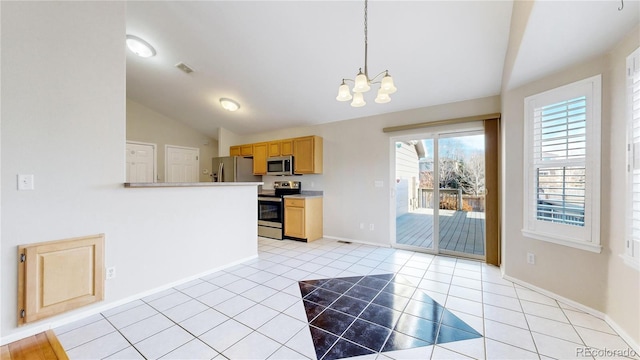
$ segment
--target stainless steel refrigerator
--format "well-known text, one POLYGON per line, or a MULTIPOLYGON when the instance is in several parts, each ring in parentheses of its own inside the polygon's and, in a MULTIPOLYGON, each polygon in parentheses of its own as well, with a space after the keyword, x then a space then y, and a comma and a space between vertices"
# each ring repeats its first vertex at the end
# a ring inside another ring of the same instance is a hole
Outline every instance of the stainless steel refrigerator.
POLYGON ((253 159, 237 156, 230 156, 226 157, 217 157, 212 159, 213 182, 258 182, 262 180, 260 176, 253 175, 253 159))

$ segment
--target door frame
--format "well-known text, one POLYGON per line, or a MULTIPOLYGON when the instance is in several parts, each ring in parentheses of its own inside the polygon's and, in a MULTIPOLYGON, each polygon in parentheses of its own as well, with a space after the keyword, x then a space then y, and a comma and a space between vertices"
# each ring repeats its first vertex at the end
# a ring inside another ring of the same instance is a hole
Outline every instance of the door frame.
MULTIPOLYGON (((125 151, 127 151, 126 149, 126 145, 130 144, 134 145, 138 145, 151 146, 153 149, 153 181, 154 183, 158 181, 158 167, 157 158, 158 160, 157 151, 157 144, 155 143, 150 143, 138 141, 127 140, 125 146, 125 151)), ((126 154, 125 156, 125 167, 127 163, 126 160, 126 154)), ((126 168, 125 170, 125 181, 126 179, 126 168)))
MULTIPOLYGON (((485 153, 487 150, 487 133, 483 120, 473 121, 440 125, 436 125, 432 127, 424 127, 408 131, 403 131, 401 134, 389 137, 389 159, 390 163, 389 180, 389 184, 395 184, 396 167, 395 154, 396 150, 395 143, 399 141, 414 140, 418 138, 423 139, 429 138, 434 139, 434 172, 440 171, 437 159, 435 156, 439 155, 438 146, 437 142, 441 135, 446 135, 445 137, 463 136, 467 134, 482 132, 485 136, 485 153)), ((439 248, 439 226, 434 226, 434 244, 433 249, 422 248, 398 244, 396 237, 396 199, 395 186, 390 187, 389 207, 390 211, 389 226, 390 231, 391 247, 408 250, 429 253, 429 254, 451 256, 463 256, 466 258, 487 261, 488 257, 489 249, 486 220, 485 221, 485 255, 481 257, 471 254, 452 252, 442 252, 439 248)), ((439 206, 434 206, 434 224, 439 212, 439 206)), ((434 199, 439 199, 439 189, 434 188, 434 199)), ((485 203, 485 215, 487 212, 487 208, 485 203)), ((485 163, 485 174, 487 166, 485 163)))
POLYGON ((196 182, 199 182, 200 174, 200 148, 196 147, 179 146, 177 145, 165 144, 164 159, 164 170, 165 174, 164 176, 165 182, 168 182, 169 167, 168 160, 169 160, 168 153, 169 148, 185 149, 190 150, 197 150, 197 158, 196 165, 197 163, 196 178, 196 182))

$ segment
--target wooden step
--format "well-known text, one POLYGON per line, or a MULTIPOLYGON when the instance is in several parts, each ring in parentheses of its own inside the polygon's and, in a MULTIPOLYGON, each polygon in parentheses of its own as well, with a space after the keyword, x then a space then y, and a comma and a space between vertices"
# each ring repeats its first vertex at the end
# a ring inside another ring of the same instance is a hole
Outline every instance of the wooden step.
POLYGON ((46 331, 0 347, 0 360, 55 360, 57 359, 64 360, 69 359, 53 330, 46 331))

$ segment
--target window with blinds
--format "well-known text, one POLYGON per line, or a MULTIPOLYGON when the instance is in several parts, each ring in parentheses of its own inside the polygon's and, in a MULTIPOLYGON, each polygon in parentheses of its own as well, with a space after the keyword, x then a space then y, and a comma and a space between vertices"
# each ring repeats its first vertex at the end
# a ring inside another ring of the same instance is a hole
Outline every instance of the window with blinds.
POLYGON ((625 262, 640 270, 640 47, 627 58, 627 79, 628 137, 628 174, 627 190, 628 196, 628 234, 626 242, 626 254, 625 262))
MULTIPOLYGON (((523 234, 529 237, 596 252, 601 252, 599 233, 600 187, 600 143, 601 75, 593 77, 525 98, 525 206, 523 234)), ((638 206, 640 212, 640 196, 638 206)))
POLYGON ((586 180, 585 162, 586 156, 586 96, 581 96, 573 99, 544 106, 534 109, 533 126, 533 149, 536 178, 535 183, 537 208, 535 217, 539 220, 584 227, 585 186, 586 180))

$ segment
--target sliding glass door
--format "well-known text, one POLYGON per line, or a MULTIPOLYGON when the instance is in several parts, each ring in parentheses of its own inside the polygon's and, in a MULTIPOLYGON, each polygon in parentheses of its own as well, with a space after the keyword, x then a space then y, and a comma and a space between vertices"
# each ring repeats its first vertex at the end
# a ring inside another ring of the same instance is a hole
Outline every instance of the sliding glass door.
POLYGON ((425 250, 429 252, 442 253, 481 259, 485 258, 485 173, 484 134, 480 132, 465 133, 438 133, 428 136, 396 141, 395 174, 396 181, 395 206, 396 244, 400 247, 425 250))

